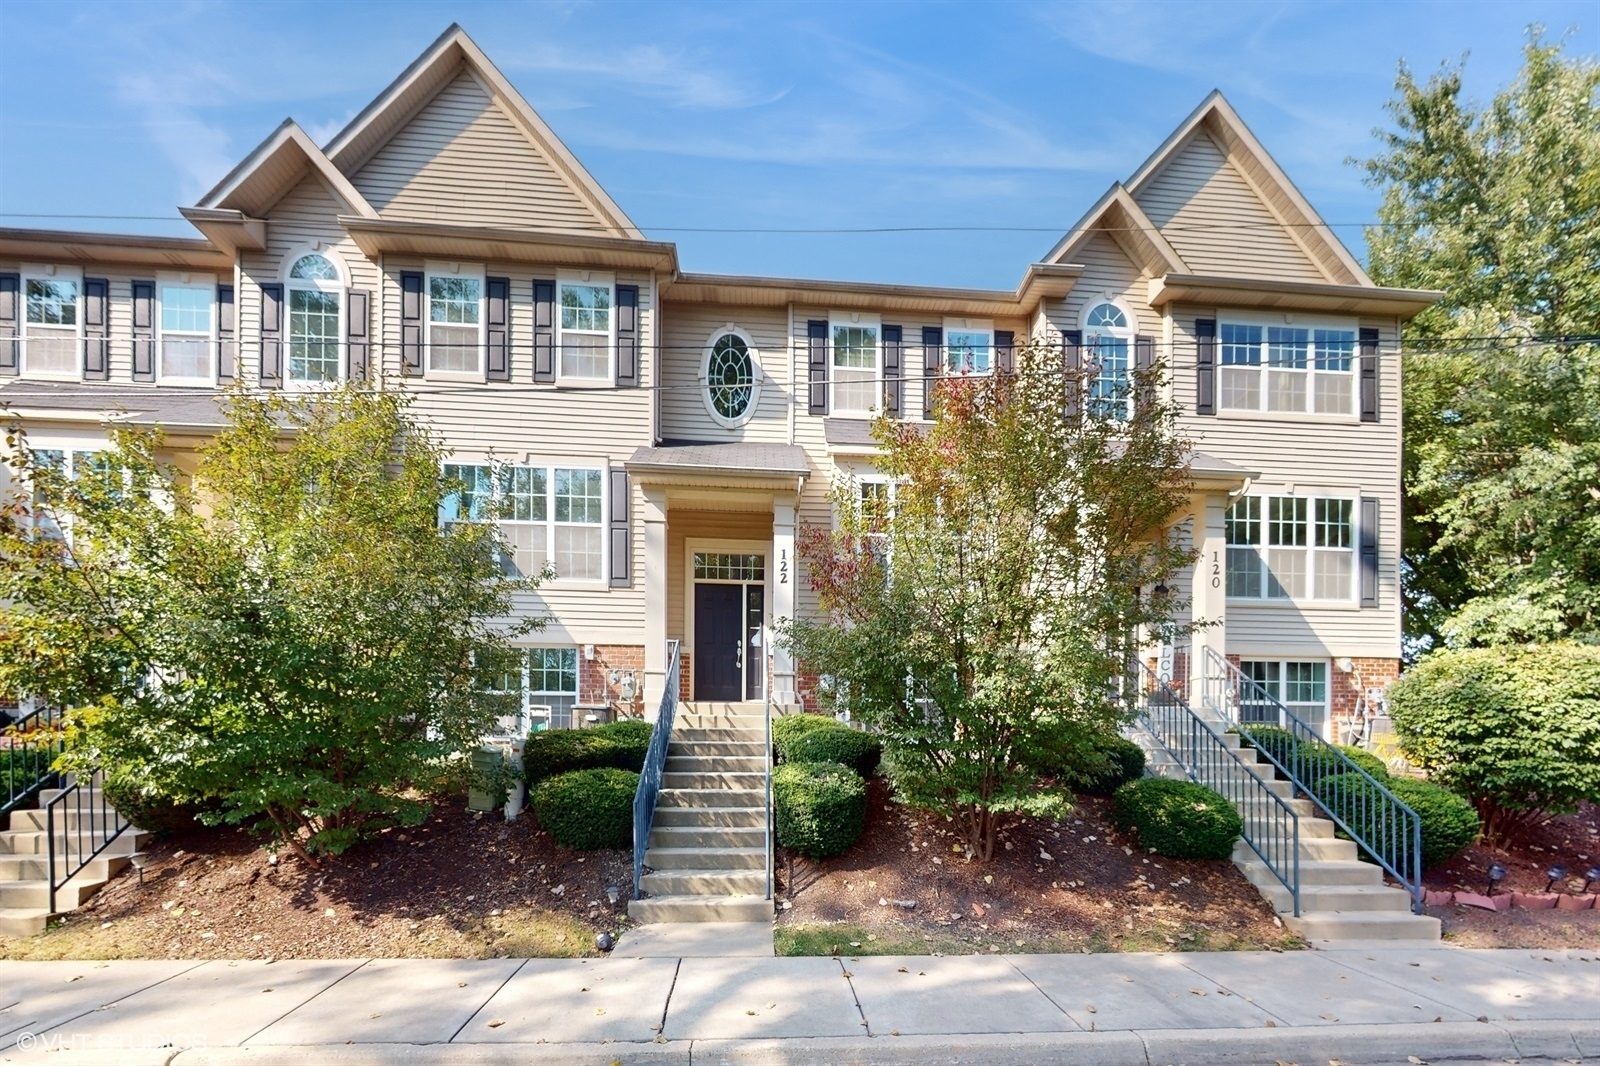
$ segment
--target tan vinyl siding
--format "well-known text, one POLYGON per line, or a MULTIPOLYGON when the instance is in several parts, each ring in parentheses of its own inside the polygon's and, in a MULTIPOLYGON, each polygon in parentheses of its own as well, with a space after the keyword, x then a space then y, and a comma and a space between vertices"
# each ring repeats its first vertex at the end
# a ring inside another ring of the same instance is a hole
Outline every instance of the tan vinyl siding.
POLYGON ((1107 234, 1097 233, 1087 241, 1075 259, 1084 266, 1084 273, 1071 292, 1062 300, 1045 302, 1043 306, 1047 324, 1043 330, 1043 339, 1058 344, 1065 330, 1080 330, 1085 310, 1109 297, 1123 304, 1135 317, 1137 333, 1160 338, 1162 330, 1162 316, 1148 305, 1148 284, 1141 271, 1107 234))
POLYGON ((790 356, 787 313, 784 309, 673 304, 666 309, 662 334, 661 375, 664 386, 659 401, 661 413, 660 436, 665 439, 725 442, 740 441, 788 442, 793 366, 790 356), (743 425, 732 428, 721 425, 710 415, 705 401, 704 374, 707 346, 729 325, 744 331, 757 350, 754 355, 764 375, 754 415, 743 425))
POLYGON ((1327 280, 1213 140, 1202 131, 1197 131, 1135 198, 1194 273, 1294 281, 1319 282, 1327 280))
POLYGON ((604 223, 471 74, 465 71, 449 84, 355 174, 352 182, 384 218, 588 232, 606 229, 604 223))
POLYGON ((768 587, 771 585, 771 543, 773 532, 773 516, 771 512, 686 510, 673 508, 669 510, 667 518, 667 639, 687 640, 686 606, 690 588, 686 566, 687 542, 723 540, 760 542, 767 545, 768 587))

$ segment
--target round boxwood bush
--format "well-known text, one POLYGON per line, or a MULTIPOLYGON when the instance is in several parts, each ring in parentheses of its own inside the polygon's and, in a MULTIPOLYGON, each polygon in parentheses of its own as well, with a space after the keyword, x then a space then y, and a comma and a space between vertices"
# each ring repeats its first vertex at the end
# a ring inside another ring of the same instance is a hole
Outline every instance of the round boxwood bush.
POLYGON ((1097 740, 1094 745, 1095 765, 1082 767, 1067 775, 1070 787, 1077 792, 1094 795, 1109 796, 1124 784, 1142 778, 1145 767, 1145 753, 1136 743, 1117 735, 1110 735, 1097 740))
POLYGON ((1225 797, 1197 783, 1163 778, 1142 778, 1119 787, 1113 796, 1113 817, 1120 829, 1136 835, 1141 846, 1154 849, 1158 854, 1173 858, 1224 859, 1229 857, 1242 829, 1242 820, 1237 810, 1225 797))
POLYGON ((1239 733, 1244 744, 1259 750, 1265 755, 1270 755, 1286 766, 1290 765, 1295 753, 1299 747, 1299 741, 1290 730, 1275 725, 1246 723, 1229 731, 1239 733))
POLYGON ((854 844, 864 828, 867 798, 865 783, 861 776, 849 767, 832 762, 787 762, 774 769, 772 780, 778 844, 816 860, 844 852, 854 844))
POLYGON ((1246 744, 1274 757, 1289 771, 1298 776, 1302 783, 1311 786, 1326 776, 1350 772, 1348 765, 1336 752, 1341 753, 1363 770, 1382 782, 1389 777, 1388 769, 1381 759, 1362 749, 1352 746, 1327 746, 1303 742, 1289 729, 1266 724, 1246 724, 1233 731, 1239 732, 1246 744))
POLYGON ((534 815, 560 846, 577 850, 631 847, 633 802, 640 774, 619 768, 597 768, 572 771, 545 779, 533 789, 530 799, 534 815))
POLYGON ((779 758, 785 760, 791 760, 790 747, 800 737, 817 730, 840 727, 840 723, 833 716, 810 713, 794 713, 775 717, 772 721, 771 732, 774 749, 779 758))
POLYGON ((829 727, 807 730, 788 742, 785 758, 789 762, 833 762, 849 766, 864 777, 869 777, 877 772, 882 752, 881 742, 873 735, 842 724, 836 724, 829 727))
POLYGON ((1351 745, 1341 745, 1338 749, 1360 768, 1380 782, 1386 782, 1390 780, 1390 773, 1386 764, 1381 758, 1367 750, 1351 745))
POLYGON ((563 773, 581 769, 614 768, 640 772, 644 765, 653 729, 652 723, 639 720, 625 720, 583 729, 563 729, 543 731, 531 734, 526 742, 523 759, 525 779, 531 785, 563 773))
MULTIPOLYGON (((1394 796, 1413 810, 1420 820, 1422 859, 1423 867, 1432 867, 1448 861, 1477 839, 1480 828, 1479 816, 1470 803, 1462 797, 1432 782, 1408 778, 1391 778, 1383 783, 1394 796)), ((1359 775, 1343 774, 1324 777, 1314 788, 1318 798, 1328 810, 1347 823, 1356 834, 1375 844, 1385 840, 1400 841, 1404 831, 1401 819, 1388 817, 1391 810, 1379 802, 1374 786, 1359 775)))

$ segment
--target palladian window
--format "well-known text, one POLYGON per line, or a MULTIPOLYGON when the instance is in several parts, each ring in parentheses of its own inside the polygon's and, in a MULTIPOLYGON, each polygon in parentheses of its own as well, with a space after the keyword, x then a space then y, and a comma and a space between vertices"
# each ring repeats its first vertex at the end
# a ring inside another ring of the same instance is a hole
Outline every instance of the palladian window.
POLYGON ((342 376, 341 311, 343 290, 339 271, 332 261, 320 254, 313 253, 299 257, 291 267, 288 279, 288 382, 300 385, 318 385, 338 382, 342 376))

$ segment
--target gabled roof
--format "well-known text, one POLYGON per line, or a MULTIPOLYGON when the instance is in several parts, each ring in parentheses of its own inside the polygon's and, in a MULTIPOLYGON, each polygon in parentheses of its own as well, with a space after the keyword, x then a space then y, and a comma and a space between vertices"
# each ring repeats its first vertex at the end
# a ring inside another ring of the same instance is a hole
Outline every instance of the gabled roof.
POLYGON ((1291 237, 1332 284, 1374 285, 1359 263, 1316 212, 1219 91, 1214 89, 1124 184, 1128 192, 1136 198, 1179 153, 1184 145, 1202 129, 1214 140, 1291 237))
POLYGON ((345 175, 353 175, 466 67, 482 82, 514 123, 615 236, 643 239, 640 231, 459 25, 454 23, 386 89, 327 144, 326 154, 332 165, 345 175))
POLYGON ((1085 245, 1098 233, 1104 232, 1138 265, 1154 278, 1169 273, 1189 273, 1189 268, 1153 222, 1121 183, 1113 185, 1045 257, 1047 263, 1073 262, 1085 245))
POLYGON ((378 218, 375 210, 293 119, 287 119, 195 205, 202 209, 237 210, 247 217, 260 217, 308 173, 316 173, 358 216, 378 218))

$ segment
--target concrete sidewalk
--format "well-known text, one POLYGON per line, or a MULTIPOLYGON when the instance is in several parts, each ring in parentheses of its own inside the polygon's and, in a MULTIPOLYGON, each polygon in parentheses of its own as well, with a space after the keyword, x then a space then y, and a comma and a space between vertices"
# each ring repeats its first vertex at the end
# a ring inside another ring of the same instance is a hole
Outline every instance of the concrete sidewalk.
POLYGON ((1600 952, 1391 948, 1316 952, 821 958, 619 956, 592 960, 379 960, 192 963, 159 961, 0 963, 0 1062, 159 1064, 310 1063, 859 1063, 1090 1063, 1149 1066, 1165 1063, 1381 1063, 1600 1059, 1600 952))

